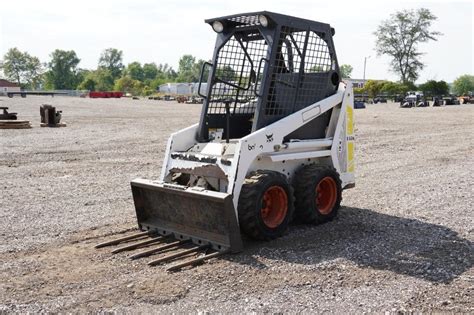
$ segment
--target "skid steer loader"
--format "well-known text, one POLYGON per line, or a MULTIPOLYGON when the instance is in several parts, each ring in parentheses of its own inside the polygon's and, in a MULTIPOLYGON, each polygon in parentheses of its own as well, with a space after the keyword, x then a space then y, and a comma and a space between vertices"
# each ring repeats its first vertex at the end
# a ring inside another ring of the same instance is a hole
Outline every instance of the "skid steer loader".
POLYGON ((353 99, 351 82, 342 83, 333 41, 334 31, 331 25, 264 11, 216 18, 205 20, 217 34, 212 62, 202 64, 199 94, 204 100, 199 123, 172 134, 169 139, 159 179, 134 179, 131 185, 138 223, 141 233, 98 245, 114 245, 133 239, 140 242, 118 248, 114 252, 139 248, 157 242, 159 246, 131 256, 136 258, 158 253, 187 243, 191 247, 149 262, 153 265, 206 249, 210 254, 173 266, 171 271, 229 252, 238 252, 243 249, 241 232, 254 239, 261 240, 275 239, 284 233, 293 217, 304 222, 321 223, 331 220, 337 215, 343 189, 354 187, 354 152, 353 99), (201 85, 205 78, 207 83, 204 92, 201 85))

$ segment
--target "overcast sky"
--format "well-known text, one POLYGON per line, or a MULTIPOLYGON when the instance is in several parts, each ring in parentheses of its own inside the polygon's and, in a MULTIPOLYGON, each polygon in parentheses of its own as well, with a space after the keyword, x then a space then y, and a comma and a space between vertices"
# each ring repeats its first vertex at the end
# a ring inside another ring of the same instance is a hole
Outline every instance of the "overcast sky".
POLYGON ((461 74, 473 74, 474 61, 473 28, 474 7, 472 1, 389 1, 294 0, 290 1, 266 0, 239 0, 235 1, 185 0, 174 1, 142 0, 85 0, 79 1, 41 0, 17 0, 2 2, 0 6, 0 57, 10 48, 16 47, 40 58, 42 62, 49 61, 49 54, 55 49, 75 50, 81 61, 80 68, 95 68, 102 49, 113 47, 123 50, 125 64, 134 61, 168 63, 176 69, 180 55, 191 54, 202 59, 210 59, 214 45, 215 34, 203 19, 238 13, 267 10, 328 23, 336 29, 335 42, 339 63, 353 65, 353 78, 362 78, 364 58, 367 55, 367 78, 396 80, 397 76, 389 71, 387 57, 377 57, 374 50, 374 31, 379 23, 397 10, 425 7, 431 10, 438 18, 432 28, 445 34, 437 41, 421 45, 421 50, 427 54, 422 58, 426 66, 417 82, 423 82, 430 79, 452 81, 461 74))

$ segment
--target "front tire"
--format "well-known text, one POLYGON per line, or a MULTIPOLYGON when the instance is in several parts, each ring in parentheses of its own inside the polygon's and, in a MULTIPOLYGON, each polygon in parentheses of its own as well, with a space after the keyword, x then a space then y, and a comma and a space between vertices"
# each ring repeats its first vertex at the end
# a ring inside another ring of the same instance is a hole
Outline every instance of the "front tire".
POLYGON ((296 210, 295 215, 298 221, 316 224, 324 223, 333 219, 337 216, 338 211, 342 198, 342 192, 341 181, 338 173, 333 167, 322 165, 308 165, 299 170, 296 174, 294 183, 295 191, 295 206, 296 210))
POLYGON ((240 193, 238 207, 239 224, 242 231, 251 238, 259 240, 271 240, 281 236, 285 233, 292 218, 294 210, 294 201, 292 188, 288 183, 286 176, 278 172, 272 171, 264 171, 260 170, 251 173, 245 180, 240 193))

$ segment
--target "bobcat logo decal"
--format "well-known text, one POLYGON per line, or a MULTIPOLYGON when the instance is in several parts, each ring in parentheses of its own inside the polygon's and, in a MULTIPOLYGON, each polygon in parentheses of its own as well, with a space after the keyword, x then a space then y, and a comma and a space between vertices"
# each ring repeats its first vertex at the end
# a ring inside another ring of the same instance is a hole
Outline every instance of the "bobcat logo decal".
POLYGON ((273 134, 269 134, 268 136, 266 133, 266 138, 267 138, 266 142, 268 143, 269 142, 273 142, 273 134))

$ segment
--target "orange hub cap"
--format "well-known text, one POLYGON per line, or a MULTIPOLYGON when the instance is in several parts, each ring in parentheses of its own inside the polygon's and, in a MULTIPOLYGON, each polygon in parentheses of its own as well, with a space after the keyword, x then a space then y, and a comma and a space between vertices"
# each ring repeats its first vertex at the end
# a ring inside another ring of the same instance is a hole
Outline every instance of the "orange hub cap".
POLYGON ((279 226, 284 220, 286 216, 288 209, 288 197, 286 191, 282 187, 278 186, 272 186, 266 190, 263 196, 261 212, 261 216, 263 220, 265 225, 270 228, 275 228, 279 226))
POLYGON ((337 186, 335 180, 331 177, 327 176, 320 181, 316 187, 316 202, 319 212, 324 215, 331 213, 336 202, 337 198, 337 186))

